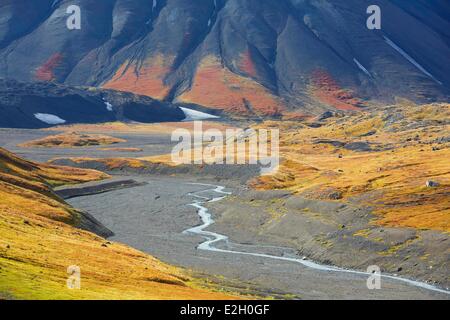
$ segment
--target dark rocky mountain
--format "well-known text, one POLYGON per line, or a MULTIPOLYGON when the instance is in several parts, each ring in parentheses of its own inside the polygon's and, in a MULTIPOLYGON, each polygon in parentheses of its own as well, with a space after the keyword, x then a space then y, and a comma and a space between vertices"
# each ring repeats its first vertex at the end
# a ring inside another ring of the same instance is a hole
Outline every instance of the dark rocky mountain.
POLYGON ((243 115, 300 115, 306 113, 319 113, 326 109, 353 110, 379 102, 390 102, 396 97, 403 97, 418 101, 448 101, 450 89, 450 2, 446 0, 164 0, 38 0, 0 0, 0 77, 17 79, 23 81, 51 81, 72 85, 86 85, 128 91, 166 101, 190 103, 243 115), (367 7, 373 4, 379 5, 382 11, 382 30, 370 30, 366 27, 367 7), (67 7, 74 4, 81 8, 81 30, 67 30, 67 7))
POLYGON ((43 128, 61 124, 86 123, 97 123, 119 121, 157 122, 180 121, 186 117, 182 110, 168 103, 159 101, 146 96, 141 96, 131 93, 93 88, 77 88, 46 82, 23 83, 12 80, 0 80, 0 127, 9 128, 43 128))

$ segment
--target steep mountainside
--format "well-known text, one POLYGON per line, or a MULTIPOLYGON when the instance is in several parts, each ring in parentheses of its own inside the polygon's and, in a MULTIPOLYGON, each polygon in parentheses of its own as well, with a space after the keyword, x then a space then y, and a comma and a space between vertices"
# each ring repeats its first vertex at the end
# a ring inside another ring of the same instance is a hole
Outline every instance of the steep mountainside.
POLYGON ((31 81, 54 81, 74 85, 88 85, 128 91, 168 101, 192 103, 243 115, 299 115, 310 112, 316 113, 326 109, 355 110, 373 101, 386 102, 398 96, 417 101, 449 100, 450 76, 450 3, 446 0, 377 0, 277 0, 107 0, 101 1, 79 0, 40 0, 39 5, 26 0, 3 0, 0 4, 0 77, 31 81), (382 11, 382 30, 369 30, 366 26, 367 6, 378 3, 382 11), (67 7, 73 3, 81 7, 81 30, 68 30, 66 26, 67 7))

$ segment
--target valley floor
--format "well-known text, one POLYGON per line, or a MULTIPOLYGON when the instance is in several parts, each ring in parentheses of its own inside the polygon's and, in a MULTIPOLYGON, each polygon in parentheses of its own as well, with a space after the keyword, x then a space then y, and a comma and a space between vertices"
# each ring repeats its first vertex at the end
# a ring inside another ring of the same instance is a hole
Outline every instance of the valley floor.
MULTIPOLYGON (((110 240, 125 243, 135 248, 149 253, 170 264, 190 269, 193 273, 234 291, 262 296, 281 298, 322 299, 448 299, 450 295, 419 288, 399 281, 382 278, 382 290, 369 290, 366 285, 367 275, 315 270, 296 263, 252 256, 198 250, 196 246, 205 241, 202 237, 182 232, 201 223, 195 208, 189 205, 195 200, 192 193, 212 188, 207 186, 192 184, 196 182, 218 184, 214 181, 198 180, 194 177, 173 177, 127 176, 122 178, 145 182, 145 185, 94 195, 79 197, 68 200, 71 205, 91 213, 106 226, 116 233, 110 240)), ((296 257, 296 251, 288 247, 277 246, 268 242, 240 243, 234 243, 235 239, 247 238, 252 231, 236 228, 229 242, 218 244, 218 247, 230 250, 265 253, 275 255, 296 257)), ((249 206, 241 205, 238 212, 242 217, 251 213, 249 206)), ((225 226, 220 222, 208 229, 225 230, 225 226)), ((218 196, 208 192, 202 196, 213 198, 218 196)), ((218 217, 213 210, 213 217, 218 217)))
MULTIPOLYGON (((195 208, 189 205, 194 200, 191 194, 205 187, 192 185, 193 181, 227 186, 233 194, 222 201, 207 205, 217 222, 208 229, 231 237, 226 249, 301 258, 305 256, 315 261, 365 271, 368 265, 377 264, 388 274, 426 281, 430 280, 445 288, 448 283, 448 234, 431 230, 414 231, 409 228, 393 228, 389 226, 372 226, 373 217, 370 210, 362 206, 337 208, 334 201, 302 200, 300 195, 292 196, 289 175, 303 172, 304 166, 283 166, 274 189, 287 185, 286 191, 250 191, 237 177, 243 172, 213 168, 211 172, 218 174, 196 175, 188 172, 174 176, 169 172, 146 171, 138 160, 133 160, 134 168, 120 165, 111 170, 117 179, 132 179, 145 184, 98 194, 73 198, 67 201, 76 208, 86 210, 116 234, 111 240, 121 242, 148 253, 169 264, 189 269, 194 276, 223 287, 232 292, 279 298, 331 299, 449 299, 449 295, 417 287, 391 279, 383 279, 381 290, 368 290, 366 284, 367 276, 311 269, 296 263, 258 257, 197 250, 197 246, 204 241, 202 237, 182 233, 186 230, 201 223, 195 208), (352 220, 351 226, 346 220, 352 220)), ((74 129, 79 132, 107 134, 128 141, 111 148, 88 147, 74 148, 21 148, 19 144, 44 137, 55 133, 41 130, 24 130, 0 129, 0 145, 28 159, 44 162, 57 158, 146 158, 169 153, 173 145, 170 139, 171 126, 126 127, 119 130, 112 125, 113 129, 102 126, 80 126, 74 129)), ((76 166, 93 166, 98 169, 106 166, 82 161, 76 166)), ((303 180, 296 185, 307 185, 303 180)), ((273 181, 263 182, 270 186, 273 181)))

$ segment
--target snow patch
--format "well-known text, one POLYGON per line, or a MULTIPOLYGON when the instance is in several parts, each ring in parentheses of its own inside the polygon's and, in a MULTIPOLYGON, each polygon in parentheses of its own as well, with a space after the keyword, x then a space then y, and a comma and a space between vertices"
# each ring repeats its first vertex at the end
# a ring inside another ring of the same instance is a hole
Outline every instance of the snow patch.
MULTIPOLYGON (((217 0, 214 0, 213 10, 212 13, 212 17, 216 15, 217 13, 217 7, 218 5, 217 0)), ((212 27, 211 26, 213 22, 212 18, 209 18, 207 25, 208 27, 212 27)))
POLYGON ((153 19, 153 17, 155 13, 155 11, 158 5, 158 1, 157 0, 153 0, 152 4, 152 8, 151 12, 152 14, 149 18, 145 23, 146 25, 150 25, 153 19))
POLYGON ((36 118, 41 121, 48 124, 53 125, 63 124, 66 123, 66 120, 62 119, 59 117, 55 115, 42 113, 38 113, 34 114, 35 117, 36 118))
POLYGON ((59 5, 60 0, 54 0, 51 6, 52 10, 53 9, 58 5, 59 5))
POLYGON ((216 116, 206 113, 190 109, 181 107, 180 108, 184 113, 186 117, 183 121, 194 121, 210 119, 216 119, 220 117, 216 116))
POLYGON ((112 104, 107 101, 105 101, 106 109, 111 112, 113 111, 113 107, 112 104))
POLYGON ((355 58, 353 58, 353 60, 358 67, 366 74, 370 77, 372 77, 372 76, 368 70, 355 58))
POLYGON ((438 80, 423 67, 409 55, 402 49, 386 36, 383 36, 387 44, 389 45, 399 53, 423 73, 437 83, 441 85, 443 83, 438 80))

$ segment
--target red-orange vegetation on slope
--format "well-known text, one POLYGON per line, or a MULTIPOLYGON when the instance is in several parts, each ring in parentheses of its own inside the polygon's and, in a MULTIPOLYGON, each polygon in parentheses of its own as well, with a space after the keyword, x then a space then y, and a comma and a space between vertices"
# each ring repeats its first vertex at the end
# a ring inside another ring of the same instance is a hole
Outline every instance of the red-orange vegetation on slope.
POLYGON ((128 62, 122 65, 110 81, 103 85, 104 88, 132 92, 136 94, 145 95, 158 99, 164 99, 169 92, 170 87, 165 85, 164 80, 165 76, 170 72, 170 65, 173 59, 168 59, 161 56, 158 56, 146 61, 138 71, 134 65, 128 66, 128 62))
POLYGON ((354 97, 351 91, 343 89, 339 86, 333 77, 327 72, 323 70, 319 69, 313 72, 312 75, 313 95, 321 102, 325 104, 333 107, 340 110, 359 110, 361 109, 357 106, 363 104, 358 98, 354 97))
POLYGON ((39 80, 46 81, 50 81, 54 79, 55 77, 54 73, 54 69, 59 65, 60 65, 63 59, 63 56, 59 53, 55 53, 41 66, 36 70, 35 75, 36 79, 39 80))
POLYGON ((180 101, 200 104, 212 108, 225 110, 227 112, 242 115, 253 115, 251 114, 270 116, 276 116, 281 114, 284 109, 282 101, 261 85, 251 79, 243 77, 233 73, 222 65, 215 57, 206 57, 198 67, 191 90, 186 92, 179 97, 180 101))
POLYGON ((241 61, 239 65, 240 69, 246 73, 249 76, 253 78, 255 78, 257 75, 257 71, 254 63, 252 59, 251 54, 249 50, 248 50, 243 53, 241 61))

